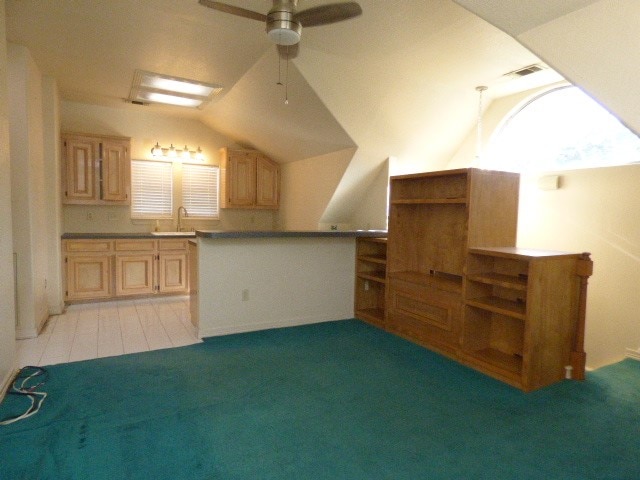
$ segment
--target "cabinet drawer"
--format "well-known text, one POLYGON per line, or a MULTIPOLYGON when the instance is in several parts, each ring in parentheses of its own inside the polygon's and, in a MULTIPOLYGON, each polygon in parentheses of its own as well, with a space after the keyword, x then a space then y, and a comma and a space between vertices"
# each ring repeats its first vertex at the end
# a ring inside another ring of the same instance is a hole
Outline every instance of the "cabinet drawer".
POLYGON ((391 329, 415 339, 423 343, 432 344, 440 349, 447 349, 456 350, 460 342, 462 303, 460 295, 420 285, 412 285, 406 282, 393 282, 390 289, 389 302, 389 325, 391 329))
POLYGON ((156 241, 152 239, 116 239, 115 242, 115 251, 154 251, 156 248, 156 241))
POLYGON ((159 241, 158 250, 182 250, 186 251, 188 247, 188 240, 184 239, 163 239, 159 241))
POLYGON ((81 240, 65 240, 64 243, 66 252, 73 253, 81 253, 104 252, 110 252, 112 249, 112 240, 83 239, 81 240))

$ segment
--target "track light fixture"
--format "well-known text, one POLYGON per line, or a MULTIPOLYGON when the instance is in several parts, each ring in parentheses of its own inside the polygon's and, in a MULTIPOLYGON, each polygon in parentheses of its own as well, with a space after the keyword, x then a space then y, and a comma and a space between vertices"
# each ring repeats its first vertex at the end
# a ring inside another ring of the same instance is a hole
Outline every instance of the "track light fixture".
POLYGON ((189 148, 186 144, 182 150, 175 148, 172 143, 169 148, 164 148, 157 143, 151 148, 151 155, 155 158, 173 159, 180 158, 184 160, 191 160, 204 161, 204 156, 202 150, 199 146, 196 150, 189 150, 189 148))

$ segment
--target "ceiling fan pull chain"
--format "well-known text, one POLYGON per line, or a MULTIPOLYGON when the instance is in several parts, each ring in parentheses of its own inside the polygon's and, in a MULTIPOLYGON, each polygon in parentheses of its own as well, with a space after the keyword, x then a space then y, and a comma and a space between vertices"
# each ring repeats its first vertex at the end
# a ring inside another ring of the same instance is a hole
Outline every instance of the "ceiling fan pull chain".
POLYGON ((283 85, 281 81, 281 57, 278 53, 278 78, 277 85, 283 85))
POLYGON ((289 62, 289 46, 287 46, 286 49, 286 61, 285 82, 285 105, 288 105, 288 82, 289 62))

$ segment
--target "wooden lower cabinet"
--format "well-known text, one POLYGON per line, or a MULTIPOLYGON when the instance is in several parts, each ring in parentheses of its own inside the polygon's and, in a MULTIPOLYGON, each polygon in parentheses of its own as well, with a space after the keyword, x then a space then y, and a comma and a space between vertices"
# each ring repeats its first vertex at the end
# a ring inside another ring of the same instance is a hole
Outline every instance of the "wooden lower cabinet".
POLYGON ((110 297, 112 293, 111 286, 111 256, 103 254, 87 255, 80 254, 67 257, 65 264, 65 270, 67 283, 66 296, 67 300, 81 300, 106 298, 110 297))
POLYGON ((190 305, 190 315, 192 324, 197 328, 199 325, 199 315, 198 290, 199 286, 198 281, 198 247, 196 241, 190 241, 188 246, 189 268, 189 283, 190 305))
POLYGON ((188 269, 187 262, 187 253, 160 253, 158 256, 158 290, 160 293, 179 292, 185 292, 188 284, 187 273, 188 269))
POLYGON ((107 298, 151 295, 156 294, 188 294, 189 277, 188 258, 188 244, 186 239, 113 239, 105 240, 81 239, 63 241, 63 250, 67 288, 65 298, 68 302, 106 299, 107 298))
POLYGON ((461 316, 461 285, 456 281, 426 278, 423 280, 430 280, 428 284, 417 284, 409 279, 391 276, 390 281, 388 325, 389 330, 409 338, 440 352, 450 355, 454 355, 458 348, 462 321, 461 316))
POLYGON ((128 254, 116 254, 115 259, 115 275, 116 285, 115 292, 117 296, 138 295, 152 294, 155 290, 154 275, 154 267, 156 255, 152 253, 134 255, 128 254))

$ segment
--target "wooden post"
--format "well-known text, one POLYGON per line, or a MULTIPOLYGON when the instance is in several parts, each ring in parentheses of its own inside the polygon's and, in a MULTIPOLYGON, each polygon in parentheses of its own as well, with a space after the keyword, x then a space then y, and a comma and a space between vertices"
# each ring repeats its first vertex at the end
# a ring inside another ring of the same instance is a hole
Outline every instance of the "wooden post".
POLYGON ((571 356, 571 360, 573 379, 578 380, 585 380, 586 356, 584 349, 584 343, 586 312, 587 292, 588 278, 593 274, 593 263, 590 257, 590 253, 586 252, 581 254, 581 256, 577 263, 576 269, 576 273, 580 278, 580 288, 578 318, 574 343, 574 347, 571 356))

